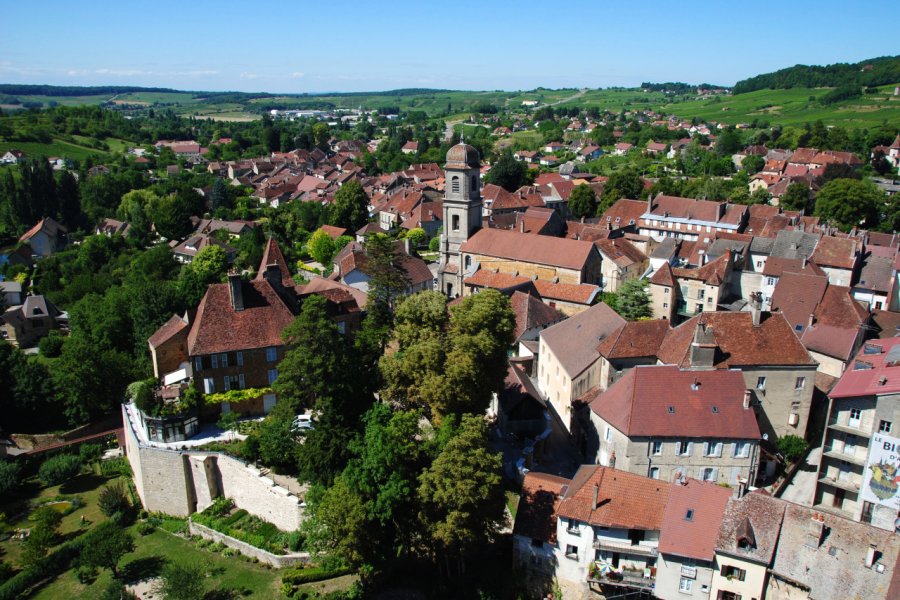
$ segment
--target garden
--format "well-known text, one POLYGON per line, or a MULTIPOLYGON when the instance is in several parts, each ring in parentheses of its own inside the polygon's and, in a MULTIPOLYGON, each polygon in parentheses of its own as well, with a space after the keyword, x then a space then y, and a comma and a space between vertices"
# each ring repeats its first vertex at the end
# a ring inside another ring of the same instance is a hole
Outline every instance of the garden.
POLYGON ((250 514, 245 509, 235 509, 233 502, 227 498, 218 498, 205 510, 192 516, 192 521, 271 553, 281 555, 289 551, 293 552, 300 551, 302 544, 302 538, 300 532, 283 532, 274 525, 255 516, 250 514))

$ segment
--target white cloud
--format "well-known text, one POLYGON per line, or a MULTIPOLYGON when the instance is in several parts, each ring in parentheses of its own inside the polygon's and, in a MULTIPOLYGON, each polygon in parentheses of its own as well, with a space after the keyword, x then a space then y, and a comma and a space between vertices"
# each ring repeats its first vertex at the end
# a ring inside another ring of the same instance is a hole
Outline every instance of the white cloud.
POLYGON ((305 73, 297 71, 295 71, 291 73, 291 78, 299 78, 304 77, 305 73))

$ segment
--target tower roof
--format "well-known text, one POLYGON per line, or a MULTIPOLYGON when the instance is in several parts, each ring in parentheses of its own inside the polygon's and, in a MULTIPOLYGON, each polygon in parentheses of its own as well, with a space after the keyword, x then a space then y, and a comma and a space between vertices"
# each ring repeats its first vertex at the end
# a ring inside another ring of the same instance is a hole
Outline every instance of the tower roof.
POLYGON ((445 168, 450 169, 457 169, 480 168, 480 162, 478 152, 474 147, 464 143, 460 143, 450 148, 446 157, 446 163, 445 168))

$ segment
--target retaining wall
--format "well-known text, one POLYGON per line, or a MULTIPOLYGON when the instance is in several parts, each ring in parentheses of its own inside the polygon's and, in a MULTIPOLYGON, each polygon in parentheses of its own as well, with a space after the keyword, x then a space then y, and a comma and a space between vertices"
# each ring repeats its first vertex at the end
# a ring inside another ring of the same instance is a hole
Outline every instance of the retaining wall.
POLYGON ((188 523, 190 535, 198 535, 208 540, 223 544, 240 552, 246 556, 257 559, 276 568, 281 568, 303 563, 309 563, 309 553, 292 553, 281 555, 277 555, 255 547, 247 543, 212 529, 206 526, 196 523, 189 519, 188 523))

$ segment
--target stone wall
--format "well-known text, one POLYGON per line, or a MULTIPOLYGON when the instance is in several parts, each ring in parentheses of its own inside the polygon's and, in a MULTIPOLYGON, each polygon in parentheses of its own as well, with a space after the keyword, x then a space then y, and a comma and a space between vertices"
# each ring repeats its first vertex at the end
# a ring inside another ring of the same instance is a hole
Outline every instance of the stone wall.
POLYGON ((309 553, 291 553, 283 555, 276 555, 200 524, 194 522, 189 519, 188 523, 190 535, 198 535, 202 538, 223 544, 240 552, 244 555, 253 558, 277 568, 281 568, 303 563, 309 563, 309 553))
POLYGON ((146 510, 184 517, 207 508, 215 498, 224 496, 232 499, 236 507, 244 509, 286 531, 296 530, 303 519, 303 510, 299 498, 261 474, 259 470, 235 458, 222 453, 152 447, 139 439, 135 430, 140 424, 131 423, 130 414, 123 405, 123 415, 126 443, 126 453, 133 470, 135 487, 146 510))

